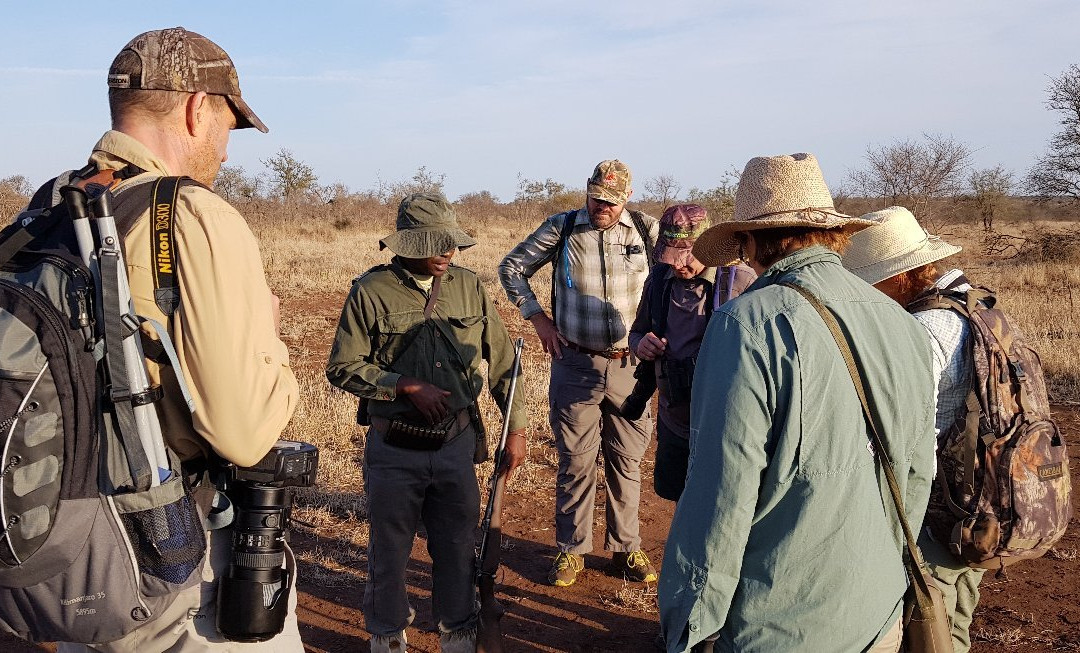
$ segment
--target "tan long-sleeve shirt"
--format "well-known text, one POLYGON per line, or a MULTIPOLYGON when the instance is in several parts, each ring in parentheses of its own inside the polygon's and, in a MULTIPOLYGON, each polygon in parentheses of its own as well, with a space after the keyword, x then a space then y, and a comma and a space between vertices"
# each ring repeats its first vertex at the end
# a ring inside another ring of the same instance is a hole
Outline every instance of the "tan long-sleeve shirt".
MULTIPOLYGON (((172 368, 147 361, 151 383, 161 383, 166 393, 158 408, 164 438, 183 459, 197 458, 213 450, 240 467, 256 463, 279 437, 297 406, 299 387, 289 364, 287 346, 279 339, 273 317, 271 292, 267 284, 257 242, 242 216, 229 204, 207 189, 190 185, 181 190, 176 204, 175 225, 176 271, 181 297, 180 306, 170 321, 158 308, 153 299, 150 210, 137 219, 124 239, 124 255, 136 313, 166 325, 176 348, 179 362, 195 403, 194 413, 187 411, 172 368)), ((122 169, 131 163, 153 176, 171 175, 165 164, 137 140, 121 132, 109 131, 96 144, 90 161, 102 169, 122 169)), ((129 191, 151 193, 151 183, 129 191)), ((141 180, 137 177, 124 181, 117 190, 141 180)), ((148 326, 142 327, 152 339, 157 337, 148 326)))

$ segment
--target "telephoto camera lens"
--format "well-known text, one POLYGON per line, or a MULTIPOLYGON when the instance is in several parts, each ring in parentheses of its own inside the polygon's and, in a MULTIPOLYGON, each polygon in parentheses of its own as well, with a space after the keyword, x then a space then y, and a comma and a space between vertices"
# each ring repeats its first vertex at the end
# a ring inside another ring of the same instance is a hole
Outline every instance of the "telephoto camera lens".
POLYGON ((227 639, 243 642, 259 642, 268 640, 282 632, 288 608, 288 595, 293 579, 282 567, 285 557, 285 532, 290 505, 289 489, 236 481, 227 492, 236 509, 233 531, 233 548, 230 566, 219 583, 217 628, 227 639))

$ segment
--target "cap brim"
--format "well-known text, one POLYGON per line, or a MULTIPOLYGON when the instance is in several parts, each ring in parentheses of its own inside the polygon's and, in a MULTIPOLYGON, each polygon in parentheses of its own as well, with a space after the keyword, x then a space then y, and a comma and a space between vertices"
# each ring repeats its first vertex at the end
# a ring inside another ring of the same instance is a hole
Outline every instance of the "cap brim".
POLYGON ((593 199, 600 200, 614 204, 623 204, 627 201, 628 196, 621 194, 599 185, 589 184, 587 187, 587 196, 593 199))
POLYGON ((236 117, 237 123, 236 129, 255 128, 264 133, 268 133, 268 128, 254 112, 238 93, 237 95, 225 95, 236 117))
POLYGON ((388 248, 397 255, 407 258, 415 258, 420 259, 441 255, 453 249, 464 249, 476 245, 476 241, 461 229, 432 229, 417 228, 401 230, 389 235, 379 241, 380 249, 388 248))
POLYGON ((876 224, 872 221, 839 214, 814 212, 820 215, 820 220, 812 220, 802 217, 798 213, 784 214, 753 220, 723 222, 711 227, 698 237, 693 248, 693 254, 699 261, 709 267, 719 266, 737 257, 739 248, 738 239, 733 235, 737 232, 790 227, 802 227, 824 229, 843 229, 850 234, 876 224))
POLYGON ((664 263, 673 267, 685 266, 690 265, 694 258, 691 247, 674 247, 661 244, 657 244, 655 255, 655 260, 660 263, 664 263))
POLYGON ((946 258, 954 255, 962 251, 962 247, 950 244, 938 239, 929 241, 923 246, 916 250, 893 258, 875 262, 857 267, 849 267, 850 258, 844 260, 845 266, 848 270, 868 284, 873 285, 900 274, 946 258))

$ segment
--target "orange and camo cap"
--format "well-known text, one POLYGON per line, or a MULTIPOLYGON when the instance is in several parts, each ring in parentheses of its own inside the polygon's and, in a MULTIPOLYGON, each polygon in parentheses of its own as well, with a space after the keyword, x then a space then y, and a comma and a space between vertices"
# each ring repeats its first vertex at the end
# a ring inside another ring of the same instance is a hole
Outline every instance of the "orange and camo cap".
POLYGON ((614 204, 624 204, 629 197, 631 188, 631 173, 627 165, 618 160, 605 160, 597 165, 587 183, 587 191, 588 197, 614 204))

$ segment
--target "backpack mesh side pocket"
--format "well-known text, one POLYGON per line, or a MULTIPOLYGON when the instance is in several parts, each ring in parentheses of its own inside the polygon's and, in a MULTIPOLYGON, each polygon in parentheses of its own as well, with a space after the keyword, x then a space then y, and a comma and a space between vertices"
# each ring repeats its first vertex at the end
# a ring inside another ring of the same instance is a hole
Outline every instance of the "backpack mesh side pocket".
POLYGON ((205 532, 194 500, 182 475, 175 472, 170 479, 147 491, 113 496, 113 501, 121 523, 128 537, 141 577, 142 589, 147 596, 160 596, 201 580, 200 571, 206 549, 205 532))

